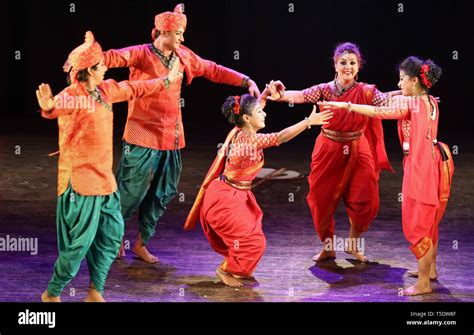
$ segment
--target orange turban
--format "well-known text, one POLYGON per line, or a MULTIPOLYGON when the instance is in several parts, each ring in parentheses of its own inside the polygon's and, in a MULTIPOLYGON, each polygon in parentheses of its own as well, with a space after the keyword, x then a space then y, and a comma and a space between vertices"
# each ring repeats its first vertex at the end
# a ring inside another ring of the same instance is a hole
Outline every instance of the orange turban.
POLYGON ((67 60, 63 67, 63 70, 68 73, 70 72, 70 77, 72 82, 75 83, 77 80, 77 72, 84 69, 91 67, 99 63, 103 57, 102 49, 99 43, 96 42, 94 37, 91 31, 87 31, 85 35, 85 42, 81 45, 73 50, 69 55, 67 60))
POLYGON ((184 10, 184 4, 179 4, 175 6, 174 12, 164 12, 159 14, 155 16, 155 27, 152 31, 152 40, 155 36, 158 31, 175 31, 181 28, 184 30, 186 29, 187 20, 186 15, 183 14, 184 10))

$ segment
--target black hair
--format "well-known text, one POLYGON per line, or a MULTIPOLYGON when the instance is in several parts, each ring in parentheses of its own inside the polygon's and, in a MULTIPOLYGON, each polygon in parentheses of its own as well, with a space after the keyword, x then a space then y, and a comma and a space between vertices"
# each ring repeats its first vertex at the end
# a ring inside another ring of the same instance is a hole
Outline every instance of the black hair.
MULTIPOLYGON (((88 80, 90 74, 88 72, 88 68, 80 70, 77 73, 77 78, 79 82, 84 82, 88 80)), ((71 84, 70 71, 67 75, 66 80, 68 85, 70 85, 71 84)), ((99 64, 100 63, 98 63, 91 67, 92 70, 96 71, 99 64)))
POLYGON ((243 119, 243 115, 247 115, 251 116, 254 108, 257 103, 257 99, 249 94, 245 94, 240 97, 239 102, 237 96, 229 96, 225 101, 221 108, 222 113, 229 123, 238 127, 242 127, 244 123, 243 119), (238 113, 234 110, 238 108, 238 113))
POLYGON ((428 92, 430 88, 434 86, 438 81, 442 74, 442 69, 431 60, 429 59, 423 60, 415 56, 408 56, 399 66, 399 70, 403 70, 409 77, 418 77, 421 87, 428 92), (426 83, 422 76, 422 66, 427 65, 429 69, 426 73, 425 76, 429 83, 426 83))

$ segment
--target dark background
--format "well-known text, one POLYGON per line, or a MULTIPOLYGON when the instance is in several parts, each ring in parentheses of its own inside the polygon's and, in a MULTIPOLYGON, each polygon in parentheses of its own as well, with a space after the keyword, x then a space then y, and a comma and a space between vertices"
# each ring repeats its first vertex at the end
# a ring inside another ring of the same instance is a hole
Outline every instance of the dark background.
MULTIPOLYGON (((359 45, 366 63, 359 75, 360 81, 376 84, 381 91, 397 89, 398 75, 397 66, 406 56, 413 55, 433 59, 443 70, 443 75, 431 94, 441 97, 439 139, 471 150, 473 122, 468 81, 473 69, 469 64, 469 46, 473 38, 468 34, 469 10, 465 2, 455 1, 292 1, 184 1, 188 23, 184 43, 200 56, 249 75, 263 89, 265 83, 272 79, 281 79, 289 89, 302 89, 315 84, 332 80, 334 73, 332 55, 335 45, 340 42, 351 41, 359 45), (240 60, 234 60, 234 50, 240 51, 240 60), (290 2, 294 4, 294 13, 288 11, 290 2), (459 59, 453 60, 453 51, 458 51, 459 59), (399 4, 403 5, 404 13, 399 13, 399 4)), ((0 111, 2 132, 11 133, 56 132, 56 122, 43 121, 36 112, 38 108, 34 92, 40 82, 49 82, 55 94, 66 86, 62 65, 72 49, 82 43, 85 31, 92 30, 104 50, 151 42, 150 35, 156 13, 173 10, 178 1, 31 1, 18 0, 2 3, 2 19, 4 43, 8 48, 2 72, 7 74, 2 91, 2 100, 7 102, 0 111), (15 50, 21 50, 21 60, 14 60, 15 50), (70 3, 75 3, 76 13, 70 13, 70 3)), ((226 96, 246 92, 242 89, 212 83, 204 78, 196 78, 191 85, 183 87, 182 95, 185 99, 183 115, 187 141, 222 140, 229 128, 220 114, 220 107, 226 96)), ((311 110, 311 106, 303 105, 290 108, 285 104, 269 103, 266 108, 268 115, 266 132, 275 131, 300 120, 311 110)), ((125 124, 127 104, 115 104, 115 132, 119 137, 125 124)), ((395 122, 385 122, 387 148, 399 151, 395 122)), ((111 69, 105 77, 121 80, 128 78, 128 69, 111 69)), ((315 133, 305 133, 295 141, 300 144, 314 141, 315 133)))
MULTIPOLYGON (((310 257, 321 247, 314 233, 306 200, 308 185, 304 176, 309 173, 312 148, 319 126, 306 131, 288 144, 265 151, 265 167, 284 168, 301 173, 302 178, 284 181, 268 180, 253 190, 264 212, 264 228, 268 241, 267 255, 258 267, 259 286, 225 290, 213 282, 214 268, 218 261, 199 228, 183 234, 182 225, 192 205, 201 182, 215 156, 216 144, 222 141, 230 128, 220 114, 220 107, 226 96, 246 92, 242 89, 212 83, 198 77, 190 87, 182 88, 186 104, 183 110, 187 147, 182 153, 183 165, 179 188, 186 200, 175 199, 162 218, 150 248, 163 261, 155 268, 134 260, 130 252, 125 262, 111 268, 106 299, 114 301, 296 301, 288 295, 288 285, 293 285, 301 301, 331 301, 320 314, 326 322, 331 317, 345 320, 345 324, 371 326, 372 311, 350 304, 355 313, 346 313, 335 301, 424 301, 425 310, 454 311, 453 305, 434 307, 427 302, 456 302, 473 300, 474 237, 473 214, 474 187, 473 95, 471 91, 472 63, 470 54, 472 14, 466 3, 455 1, 251 1, 212 1, 194 0, 185 2, 188 21, 185 44, 201 56, 245 73, 255 79, 261 88, 271 79, 281 79, 289 89, 302 89, 334 78, 332 55, 336 43, 350 40, 359 44, 367 63, 360 73, 360 80, 376 84, 381 91, 396 89, 398 79, 397 64, 409 55, 431 58, 443 68, 444 74, 432 93, 441 98, 441 117, 439 139, 460 150, 454 158, 456 169, 446 216, 440 226, 439 281, 433 284, 436 293, 422 297, 401 299, 396 293, 415 261, 404 240, 400 223, 400 196, 402 181, 402 157, 394 121, 384 121, 386 144, 396 174, 382 173, 380 180, 380 213, 368 233, 370 267, 360 266, 338 255, 338 262, 326 267, 313 266, 310 257), (177 297, 175 292, 186 286, 186 297, 177 297), (234 49, 240 51, 240 61, 233 60, 234 49), (289 2, 295 3, 295 13, 288 13, 289 2), (453 50, 459 51, 459 60, 452 60, 453 50), (404 5, 404 13, 398 13, 398 2, 404 5), (295 195, 295 202, 289 202, 289 191, 295 195), (461 247, 454 250, 453 241, 461 247)), ((0 3, 0 30, 2 66, 0 122, 0 235, 38 236, 41 253, 36 256, 16 253, 1 254, 0 301, 37 301, 50 275, 57 253, 54 213, 56 204, 57 156, 46 155, 57 150, 57 122, 40 118, 34 91, 40 82, 49 82, 56 93, 66 86, 62 65, 70 51, 83 42, 85 30, 92 30, 105 50, 149 42, 155 14, 173 9, 177 2, 155 0, 119 1, 31 1, 17 0, 0 3), (13 60, 16 49, 21 51, 21 61, 13 60), (76 13, 69 13, 70 2, 76 4, 76 13)), ((291 107, 285 104, 268 103, 267 131, 275 131, 300 120, 312 110, 310 105, 291 107)), ((120 137, 125 123, 127 103, 115 105, 115 165, 121 155, 120 137)), ((337 236, 347 236, 349 225, 343 205, 336 210, 337 236)), ((408 311, 398 314, 373 304, 384 315, 378 319, 389 325, 400 316, 399 326, 409 316, 408 311)), ((106 76, 119 80, 128 78, 128 69, 112 69, 106 76)), ((127 222, 126 238, 135 241, 137 220, 127 222)), ((81 271, 74 284, 86 288, 89 281, 87 271, 81 271)), ((301 321, 290 318, 293 324, 319 324, 308 317, 301 321)), ((459 326, 467 314, 461 311, 455 315, 459 326)), ((275 321, 286 322, 277 312, 271 314, 275 321)), ((64 295, 65 301, 77 301, 81 298, 64 295)), ((138 311, 134 305, 127 319, 136 321, 131 312, 138 311)), ((421 310, 408 303, 406 309, 421 310)), ((63 317, 57 313, 58 328, 63 317)), ((150 319, 145 312, 141 319, 150 319)))

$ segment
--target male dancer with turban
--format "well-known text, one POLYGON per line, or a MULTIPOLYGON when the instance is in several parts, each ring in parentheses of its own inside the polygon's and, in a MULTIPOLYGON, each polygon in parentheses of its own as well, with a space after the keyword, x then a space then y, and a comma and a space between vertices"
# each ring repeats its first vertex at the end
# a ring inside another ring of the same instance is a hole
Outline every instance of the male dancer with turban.
MULTIPOLYGON (((180 100, 182 79, 172 83, 167 83, 165 90, 157 91, 152 95, 134 100, 129 104, 128 115, 123 138, 123 152, 117 175, 118 186, 121 196, 122 213, 125 220, 129 219, 135 210, 139 209, 139 234, 132 251, 146 263, 156 263, 159 259, 147 251, 146 244, 155 233, 156 225, 169 203, 178 193, 177 188, 182 166, 180 150, 185 146, 180 100)), ((152 43, 133 46, 117 50, 110 50, 104 53, 105 63, 109 68, 122 67, 130 67, 130 80, 140 80, 166 76, 174 64, 178 64, 180 72, 185 72, 188 85, 196 77, 204 77, 214 82, 236 86, 248 87, 250 94, 256 97, 260 95, 257 85, 245 75, 200 57, 183 45, 187 19, 183 12, 184 5, 176 5, 174 12, 166 12, 156 15, 154 28, 152 32, 152 43)), ((123 246, 119 256, 125 256, 123 246)))
POLYGON ((57 232, 59 256, 54 266, 54 271, 47 288, 41 297, 43 302, 59 302, 61 293, 65 287, 76 275, 84 258, 86 258, 90 274, 90 288, 85 301, 104 301, 103 296, 104 285, 111 265, 118 253, 124 232, 124 224, 120 209, 120 199, 112 169, 113 116, 112 103, 126 101, 143 96, 165 88, 167 83, 173 83, 181 77, 177 66, 164 78, 133 82, 124 81, 118 83, 113 80, 103 80, 107 68, 104 63, 102 50, 91 32, 87 32, 85 42, 71 52, 64 67, 71 80, 71 85, 54 97, 48 84, 41 84, 36 93, 42 116, 48 119, 58 119, 59 131, 58 194, 57 211, 57 232))

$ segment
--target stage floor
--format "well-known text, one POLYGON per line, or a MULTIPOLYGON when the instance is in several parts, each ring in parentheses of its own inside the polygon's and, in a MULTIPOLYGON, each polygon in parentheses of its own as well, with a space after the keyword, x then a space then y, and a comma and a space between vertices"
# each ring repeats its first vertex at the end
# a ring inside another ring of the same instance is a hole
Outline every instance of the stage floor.
MULTIPOLYGON (((380 181, 381 208, 378 216, 365 236, 365 251, 371 262, 364 264, 353 261, 349 255, 339 251, 337 259, 315 265, 310 258, 321 249, 321 244, 316 237, 305 198, 308 188, 306 179, 286 181, 268 181, 255 188, 254 192, 264 213, 264 229, 267 239, 267 250, 255 272, 255 281, 249 281, 241 289, 230 288, 217 281, 214 272, 222 259, 210 247, 200 227, 191 232, 184 232, 182 226, 202 180, 214 156, 216 144, 191 141, 182 152, 184 166, 180 184, 181 195, 172 202, 157 228, 157 235, 149 242, 149 249, 160 258, 160 263, 151 266, 138 260, 129 252, 124 260, 116 261, 113 265, 106 286, 105 300, 116 302, 221 302, 242 301, 257 302, 339 302, 474 301, 474 252, 473 235, 474 153, 463 153, 455 157, 456 169, 452 194, 445 217, 440 226, 440 235, 438 265, 439 279, 433 283, 434 294, 415 297, 402 297, 398 295, 399 289, 416 281, 405 273, 417 265, 402 234, 400 204, 398 194, 401 190, 401 156, 395 150, 390 157, 398 174, 382 173, 380 181), (294 193, 294 202, 289 201, 290 193, 294 193)), ((56 151, 57 133, 48 136, 24 134, 0 138, 0 238, 13 237, 38 238, 38 252, 35 256, 28 252, 0 251, 0 302, 38 302, 49 280, 57 254, 55 218, 57 158, 47 157, 48 153, 56 151)), ((312 147, 302 148, 296 142, 266 151, 266 167, 275 168, 284 167, 307 175, 312 147)), ((85 297, 88 284, 88 271, 85 260, 79 274, 62 294, 62 301, 80 301, 85 297)), ((347 237, 349 225, 342 203, 336 212, 336 236, 347 237)), ((135 216, 126 225, 126 238, 133 246, 137 233, 137 222, 135 216)), ((116 163, 119 156, 120 142, 115 142, 116 163)))

